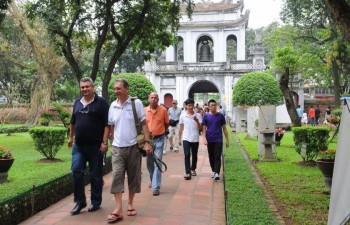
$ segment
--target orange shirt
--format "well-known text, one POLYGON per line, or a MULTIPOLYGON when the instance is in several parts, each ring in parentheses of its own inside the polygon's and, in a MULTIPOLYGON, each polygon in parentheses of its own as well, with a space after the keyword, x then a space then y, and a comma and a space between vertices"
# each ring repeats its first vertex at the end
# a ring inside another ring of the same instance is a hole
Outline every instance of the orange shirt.
POLYGON ((165 131, 169 125, 169 118, 167 110, 164 107, 160 106, 157 107, 154 113, 151 110, 149 106, 148 106, 144 108, 146 116, 147 123, 149 128, 152 133, 153 136, 156 136, 161 135, 165 133, 165 131))
POLYGON ((309 118, 315 118, 315 109, 311 108, 310 107, 309 114, 309 118))

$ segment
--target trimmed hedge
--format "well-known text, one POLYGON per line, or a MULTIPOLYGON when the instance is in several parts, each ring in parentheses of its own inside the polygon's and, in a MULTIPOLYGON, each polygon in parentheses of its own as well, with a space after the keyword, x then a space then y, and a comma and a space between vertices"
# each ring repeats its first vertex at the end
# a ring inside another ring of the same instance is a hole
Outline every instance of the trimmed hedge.
POLYGON ((294 127, 293 126, 292 131, 294 135, 295 148, 297 153, 302 157, 303 161, 314 161, 317 157, 319 153, 320 150, 327 150, 328 148, 328 141, 330 129, 327 127, 294 127), (305 155, 301 153, 302 145, 303 143, 307 145, 306 149, 306 153, 305 155))
POLYGON ((67 128, 55 127, 34 127, 29 130, 29 133, 33 139, 35 143, 35 149, 38 151, 48 159, 54 159, 57 153, 60 149, 64 143, 67 132, 67 128))
POLYGON ((29 128, 29 127, 24 125, 20 126, 12 125, 6 125, 1 127, 0 128, 0 134, 3 133, 8 133, 6 134, 11 135, 13 133, 21 133, 28 132, 29 128))

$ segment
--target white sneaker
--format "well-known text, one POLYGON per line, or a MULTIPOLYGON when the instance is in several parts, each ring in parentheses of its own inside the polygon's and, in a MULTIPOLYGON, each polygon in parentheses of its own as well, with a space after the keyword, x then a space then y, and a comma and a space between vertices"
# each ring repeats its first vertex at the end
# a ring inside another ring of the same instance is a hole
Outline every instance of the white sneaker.
POLYGON ((211 177, 212 178, 214 178, 215 174, 215 172, 212 172, 211 177))
POLYGON ((215 173, 214 178, 214 180, 220 180, 220 177, 218 173, 215 173))
POLYGON ((166 151, 163 151, 163 155, 166 155, 166 151))

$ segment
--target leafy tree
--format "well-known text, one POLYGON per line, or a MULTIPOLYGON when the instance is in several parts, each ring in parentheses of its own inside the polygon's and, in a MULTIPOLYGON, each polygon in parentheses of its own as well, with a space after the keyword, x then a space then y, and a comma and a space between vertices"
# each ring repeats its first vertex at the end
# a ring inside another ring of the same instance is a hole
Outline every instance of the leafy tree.
POLYGON ((114 84, 116 79, 123 78, 127 80, 129 85, 129 95, 134 97, 138 97, 142 102, 144 106, 148 105, 148 97, 151 92, 155 92, 155 89, 152 83, 144 76, 140 74, 134 73, 127 73, 123 74, 115 75, 110 83, 109 88, 109 98, 111 101, 115 100, 115 95, 113 91, 114 84))
POLYGON ((337 25, 346 39, 350 42, 350 5, 348 0, 338 0, 334 1, 330 0, 325 0, 326 9, 330 15, 333 20, 337 25))
MULTIPOLYGON (((329 71, 325 74, 330 78, 324 79, 329 81, 329 86, 334 87, 335 102, 337 106, 341 104, 339 99, 341 90, 339 84, 344 83, 347 85, 350 58, 348 53, 350 48, 348 44, 336 28, 332 19, 331 19, 329 11, 330 7, 327 8, 324 1, 319 0, 311 1, 305 1, 285 0, 281 16, 282 20, 286 23, 292 24, 302 30, 303 35, 298 38, 298 40, 307 40, 314 44, 314 49, 322 49, 324 54, 322 58, 327 66, 329 71)), ((349 9, 348 1, 333 1, 330 3, 333 9, 341 5, 345 9, 340 12, 346 12, 346 5, 349 9)), ((343 14, 342 18, 348 16, 343 14)))
POLYGON ((3 21, 6 15, 6 11, 8 8, 8 6, 11 0, 0 0, 0 24, 3 21))
POLYGON ((34 78, 32 85, 30 105, 28 124, 36 124, 39 116, 38 111, 42 109, 47 109, 50 104, 50 98, 52 93, 54 84, 58 77, 60 71, 64 65, 64 61, 63 58, 57 55, 47 37, 47 32, 38 21, 34 21, 31 25, 22 13, 14 1, 10 2, 10 12, 23 30, 25 35, 29 42, 33 52, 33 56, 36 62, 36 70, 37 74, 34 78))
POLYGON ((241 77, 233 88, 233 95, 232 99, 233 105, 261 106, 262 105, 279 105, 283 103, 283 97, 276 80, 273 76, 268 73, 264 72, 251 72, 241 77))
POLYGON ((126 0, 116 1, 109 0, 103 1, 94 0, 82 1, 68 1, 60 0, 56 1, 46 0, 39 0, 29 5, 28 9, 28 13, 33 19, 36 15, 43 19, 55 45, 63 54, 77 79, 78 83, 83 75, 80 62, 81 53, 85 49, 93 49, 94 53, 91 62, 90 76, 94 81, 100 73, 101 74, 102 86, 102 96, 108 99, 108 86, 116 64, 129 45, 133 46, 134 49, 141 49, 145 51, 144 57, 149 59, 152 53, 159 49, 163 49, 176 41, 175 34, 179 26, 179 16, 181 7, 181 3, 187 3, 187 11, 190 16, 193 6, 193 0, 155 1, 156 0, 133 1, 126 0), (105 63, 105 67, 101 64, 105 63))

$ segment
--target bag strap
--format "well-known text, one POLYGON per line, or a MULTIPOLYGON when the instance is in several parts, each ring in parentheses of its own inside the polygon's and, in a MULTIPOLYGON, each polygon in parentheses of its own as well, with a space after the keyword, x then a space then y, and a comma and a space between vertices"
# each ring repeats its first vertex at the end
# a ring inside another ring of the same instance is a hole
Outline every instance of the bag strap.
POLYGON ((151 157, 155 163, 157 167, 159 170, 160 171, 163 173, 167 171, 167 165, 160 159, 154 154, 152 154, 151 157), (160 164, 164 165, 164 170, 161 169, 161 165, 160 164))
POLYGON ((136 110, 135 101, 137 98, 138 97, 133 97, 131 98, 132 104, 132 109, 135 122, 136 129, 137 131, 137 135, 140 135, 141 133, 141 129, 139 120, 137 114, 136 110))

